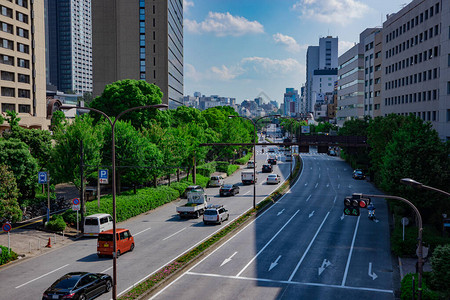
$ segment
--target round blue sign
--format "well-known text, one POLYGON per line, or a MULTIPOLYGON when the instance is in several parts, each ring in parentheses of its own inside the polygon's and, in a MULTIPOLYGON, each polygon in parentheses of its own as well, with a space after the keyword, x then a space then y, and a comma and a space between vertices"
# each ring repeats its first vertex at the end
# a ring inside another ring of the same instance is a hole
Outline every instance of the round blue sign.
POLYGON ((8 232, 12 229, 12 228, 11 224, 7 223, 4 223, 2 227, 3 231, 8 232))
POLYGON ((80 204, 80 200, 78 198, 74 198, 73 201, 73 205, 79 205, 80 204))

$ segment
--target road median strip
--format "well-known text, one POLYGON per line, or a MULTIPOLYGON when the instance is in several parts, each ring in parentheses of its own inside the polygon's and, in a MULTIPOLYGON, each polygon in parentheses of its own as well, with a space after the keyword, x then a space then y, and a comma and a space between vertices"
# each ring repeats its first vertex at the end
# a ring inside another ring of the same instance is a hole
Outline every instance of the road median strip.
POLYGON ((188 251, 170 263, 151 275, 145 280, 133 287, 118 298, 119 300, 146 299, 158 289, 163 287, 182 275, 182 273, 196 261, 222 244, 232 236, 240 231, 241 228, 253 220, 277 201, 284 195, 298 178, 302 167, 302 163, 298 155, 296 157, 297 162, 292 177, 285 181, 282 185, 266 198, 257 204, 255 209, 252 208, 233 221, 227 226, 207 239, 199 245, 188 251))

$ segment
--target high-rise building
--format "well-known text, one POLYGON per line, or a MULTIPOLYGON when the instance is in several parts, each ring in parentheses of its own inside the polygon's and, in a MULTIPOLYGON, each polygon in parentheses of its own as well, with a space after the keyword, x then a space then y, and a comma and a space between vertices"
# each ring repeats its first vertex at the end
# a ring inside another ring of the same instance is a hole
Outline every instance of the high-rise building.
POLYGON ((401 115, 413 114, 425 121, 429 121, 437 131, 442 139, 450 139, 450 36, 449 32, 450 24, 450 2, 437 0, 414 0, 395 14, 391 14, 383 24, 383 53, 382 101, 381 108, 383 115, 393 113, 401 115))
POLYGON ((311 100, 312 88, 312 78, 315 70, 319 69, 319 46, 309 46, 307 50, 306 65, 306 76, 305 91, 304 112, 309 112, 313 111, 313 104, 311 100))
POLYGON ((183 99, 183 0, 97 0, 92 2, 93 38, 93 64, 94 82, 93 89, 94 96, 101 94, 107 84, 124 79, 144 80, 160 87, 164 95, 162 101, 172 107, 176 106, 183 99))
MULTIPOLYGON (((40 1, 18 0, 14 1, 0 1, 0 55, 1 75, 0 79, 1 91, 0 103, 1 115, 5 117, 6 111, 15 111, 21 119, 18 125, 28 128, 48 129, 50 121, 47 117, 45 58, 45 36, 44 13, 44 3, 40 1)), ((9 126, 6 122, 0 126, 0 132, 9 126)))
POLYGON ((293 88, 286 88, 286 92, 284 94, 284 115, 286 116, 290 116, 295 117, 299 112, 298 107, 299 109, 300 97, 298 91, 293 88))
POLYGON ((47 12, 46 11, 47 57, 47 83, 56 86, 58 90, 65 92, 72 92, 77 93, 92 92, 92 35, 91 12, 91 0, 46 0, 47 12))

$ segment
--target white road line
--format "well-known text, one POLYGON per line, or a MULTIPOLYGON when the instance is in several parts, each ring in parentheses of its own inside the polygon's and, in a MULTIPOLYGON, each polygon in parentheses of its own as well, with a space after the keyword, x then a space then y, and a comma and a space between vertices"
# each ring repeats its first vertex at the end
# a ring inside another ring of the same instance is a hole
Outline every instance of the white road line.
POLYGON ((358 216, 358 217, 354 233, 352 241, 348 258, 344 274, 341 286, 345 286, 347 276, 351 258, 354 245, 358 228, 360 219, 360 216, 358 216))
POLYGON ((378 289, 374 288, 356 287, 347 286, 333 285, 318 283, 297 282, 293 281, 289 281, 275 280, 263 278, 240 277, 215 274, 199 273, 189 271, 185 273, 188 275, 198 276, 211 277, 222 278, 242 280, 268 282, 275 283, 290 284, 310 286, 334 288, 341 289, 356 290, 367 291, 385 293, 394 293, 394 290, 378 289))
POLYGON ((265 249, 278 235, 298 213, 301 210, 297 210, 295 214, 284 224, 281 228, 266 244, 248 263, 247 264, 236 276, 240 276, 251 263, 262 253, 265 249))
POLYGON ((167 237, 163 239, 163 241, 168 239, 179 233, 187 228, 188 227, 186 227, 182 229, 167 237))
POLYGON ((252 191, 249 191, 245 193, 244 192, 243 196, 246 195, 252 191))
POLYGON ((105 273, 113 268, 112 266, 102 271, 101 273, 105 273))
POLYGON ((149 228, 151 227, 148 228, 143 230, 139 232, 134 234, 134 236, 136 236, 152 228, 149 228))
POLYGON ((300 266, 302 262, 306 256, 314 241, 330 213, 331 212, 328 212, 322 222, 315 234, 307 248, 297 265, 290 277, 289 276, 288 282, 291 282, 292 280, 292 279, 300 266))
POLYGON ((313 194, 309 195, 307 199, 306 200, 307 203, 310 199, 312 195, 313 194))
POLYGON ((315 188, 317 188, 318 184, 319 183, 316 183, 315 188))
POLYGON ((44 277, 59 270, 68 266, 70 264, 67 264, 63 266, 47 273, 38 277, 27 282, 23 284, 16 287, 15 287, 16 289, 24 286, 39 279, 44 277))

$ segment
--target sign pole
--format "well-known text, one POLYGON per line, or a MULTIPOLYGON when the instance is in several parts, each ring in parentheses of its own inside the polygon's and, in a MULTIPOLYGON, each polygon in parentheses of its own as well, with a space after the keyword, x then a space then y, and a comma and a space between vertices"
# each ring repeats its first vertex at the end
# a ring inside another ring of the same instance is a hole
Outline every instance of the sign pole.
POLYGON ((79 233, 79 223, 78 214, 78 210, 76 211, 77 217, 77 237, 79 233))
POLYGON ((11 251, 10 248, 10 233, 8 230, 8 249, 9 255, 11 251))
POLYGON ((50 220, 50 203, 49 184, 50 179, 49 176, 49 172, 47 172, 47 186, 48 202, 48 206, 47 221, 48 223, 50 220))
POLYGON ((98 167, 98 173, 97 188, 97 200, 98 208, 100 208, 100 170, 98 167))

